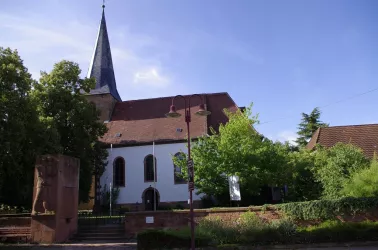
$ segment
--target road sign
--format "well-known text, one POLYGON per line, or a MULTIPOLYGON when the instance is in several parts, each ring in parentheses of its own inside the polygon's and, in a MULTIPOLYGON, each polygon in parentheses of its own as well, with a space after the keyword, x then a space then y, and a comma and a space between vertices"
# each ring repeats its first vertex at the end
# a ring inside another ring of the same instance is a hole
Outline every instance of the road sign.
POLYGON ((187 161, 188 173, 188 181, 190 182, 194 182, 194 169, 193 165, 194 167, 193 161, 194 160, 190 159, 187 161))
POLYGON ((193 160, 191 159, 190 158, 187 162, 187 166, 188 168, 193 167, 194 163, 193 165, 193 160))

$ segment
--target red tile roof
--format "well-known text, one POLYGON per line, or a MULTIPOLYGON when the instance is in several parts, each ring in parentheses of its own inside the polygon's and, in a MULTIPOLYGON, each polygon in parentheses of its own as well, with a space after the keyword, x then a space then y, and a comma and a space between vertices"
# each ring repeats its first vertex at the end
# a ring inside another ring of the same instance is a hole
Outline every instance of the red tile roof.
POLYGON ((320 128, 314 133, 311 139, 306 147, 309 149, 313 149, 317 143, 326 147, 330 147, 334 146, 338 142, 346 143, 350 143, 362 149, 364 153, 367 157, 372 158, 374 154, 374 152, 378 153, 378 124, 368 124, 364 125, 337 126, 320 128))
MULTIPOLYGON (((187 136, 187 130, 184 115, 184 101, 180 98, 176 98, 174 104, 177 110, 182 116, 178 118, 166 118, 165 115, 169 110, 172 101, 172 97, 157 98, 119 102, 115 104, 111 120, 107 124, 108 132, 99 140, 107 144, 113 144, 113 146, 124 146, 146 144, 154 142, 158 143, 169 142, 177 142, 186 140, 187 136)), ((222 110, 226 108, 232 111, 236 111, 238 107, 232 99, 227 93, 213 93, 211 94, 200 94, 204 99, 205 106, 207 110, 211 111, 211 115, 204 117, 198 116, 194 114, 198 109, 200 104, 200 99, 196 97, 191 98, 191 108, 192 120, 190 124, 191 139, 209 133, 210 126, 218 130, 219 123, 227 123, 227 118, 222 110)))

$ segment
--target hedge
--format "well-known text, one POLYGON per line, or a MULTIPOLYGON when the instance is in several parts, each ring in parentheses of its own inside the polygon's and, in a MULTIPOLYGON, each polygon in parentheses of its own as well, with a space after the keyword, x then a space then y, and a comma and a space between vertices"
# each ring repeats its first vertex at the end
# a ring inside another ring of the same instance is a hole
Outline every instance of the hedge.
POLYGON ((356 223, 357 222, 325 221, 319 225, 300 229, 295 237, 295 243, 311 243, 334 242, 340 242, 363 241, 378 241, 378 223, 368 221, 356 223))
MULTIPOLYGON (((191 236, 189 230, 180 231, 168 230, 149 229, 137 234, 137 249, 143 250, 152 249, 161 249, 180 248, 184 247, 186 248, 190 248, 191 242, 191 236)), ((196 234, 195 243, 196 247, 204 247, 209 246, 211 241, 209 238, 201 236, 196 234)))
POLYGON ((290 217, 295 219, 308 220, 317 220, 332 219, 339 215, 343 215, 354 214, 360 212, 367 212, 370 210, 378 208, 378 197, 360 198, 354 198, 350 197, 334 200, 318 200, 303 202, 296 202, 280 204, 274 206, 279 210, 290 217))
MULTIPOLYGON (((297 228, 294 233, 291 231, 289 236, 283 229, 264 228, 258 229, 240 237, 234 238, 234 241, 226 243, 228 245, 232 244, 248 246, 270 245, 277 244, 294 244, 313 243, 340 242, 363 241, 374 241, 378 240, 378 222, 344 223, 337 221, 325 221, 319 225, 306 228, 297 228)), ((188 249, 190 246, 190 230, 184 230, 180 234, 173 231, 157 230, 147 230, 137 236, 138 245, 138 249, 144 250, 157 249, 168 249, 177 248, 188 249)), ((196 247, 216 246, 218 249, 223 245, 216 242, 212 239, 196 235, 196 247), (213 241, 213 245, 209 243, 213 241)))
POLYGON ((322 243, 333 243, 357 241, 378 241, 378 223, 376 222, 341 222, 337 220, 327 220, 318 225, 305 228, 298 228, 289 236, 286 235, 284 231, 272 230, 266 230, 266 232, 257 232, 257 234, 252 241, 247 238, 244 242, 240 242, 241 244, 258 245, 287 244, 299 244, 322 243))

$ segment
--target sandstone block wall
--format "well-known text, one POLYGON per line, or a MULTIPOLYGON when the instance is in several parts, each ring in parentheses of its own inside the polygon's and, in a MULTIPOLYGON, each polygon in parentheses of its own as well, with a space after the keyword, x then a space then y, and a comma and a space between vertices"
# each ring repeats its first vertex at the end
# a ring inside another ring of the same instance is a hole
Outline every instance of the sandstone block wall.
MULTIPOLYGON (((149 228, 180 228, 190 226, 190 210, 178 210, 176 211, 155 211, 133 212, 125 213, 125 231, 127 236, 135 236, 137 233, 149 228)), ((202 219, 206 217, 218 217, 222 220, 230 222, 236 221, 240 216, 242 214, 248 211, 253 211, 261 218, 265 220, 270 220, 279 219, 280 215, 276 211, 272 210, 261 211, 261 208, 258 207, 254 208, 239 208, 205 209, 194 209, 195 217, 195 222, 198 223, 202 219)))

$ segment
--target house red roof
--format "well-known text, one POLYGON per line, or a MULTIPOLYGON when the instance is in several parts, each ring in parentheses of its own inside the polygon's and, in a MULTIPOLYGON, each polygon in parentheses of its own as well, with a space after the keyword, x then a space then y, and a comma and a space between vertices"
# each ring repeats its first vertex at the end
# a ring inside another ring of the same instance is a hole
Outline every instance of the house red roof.
MULTIPOLYGON (((113 112, 111 119, 107 124, 108 132, 99 140, 107 144, 113 144, 113 146, 126 146, 148 144, 154 141, 157 143, 186 141, 187 137, 187 131, 184 114, 184 100, 181 98, 176 98, 174 104, 177 110, 182 116, 178 118, 166 118, 165 115, 169 110, 173 97, 156 98, 127 101, 116 103, 113 112)), ((239 108, 227 93, 214 93, 210 94, 201 94, 204 100, 206 110, 211 111, 211 115, 204 117, 198 116, 194 114, 198 109, 200 104, 200 98, 196 97, 191 97, 191 119, 190 128, 191 138, 195 138, 210 132, 209 127, 218 128, 220 123, 227 123, 227 118, 223 111, 225 108, 231 111, 235 111, 239 108)))
POLYGON ((360 125, 338 126, 319 128, 313 135, 311 139, 306 147, 309 149, 313 149, 317 143, 326 147, 330 147, 334 146, 338 142, 346 143, 350 143, 362 149, 364 153, 367 157, 372 158, 374 154, 374 152, 378 153, 378 124, 368 124, 364 125, 360 125))

